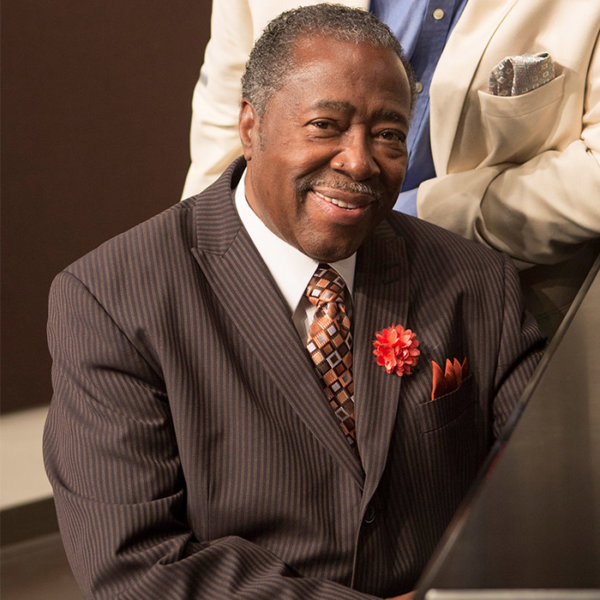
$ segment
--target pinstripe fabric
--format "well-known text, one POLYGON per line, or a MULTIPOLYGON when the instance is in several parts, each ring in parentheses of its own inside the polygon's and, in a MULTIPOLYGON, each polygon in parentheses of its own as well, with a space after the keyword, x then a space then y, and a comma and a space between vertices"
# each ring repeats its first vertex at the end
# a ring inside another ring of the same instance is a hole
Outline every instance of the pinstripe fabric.
POLYGON ((96 249, 57 276, 51 290, 48 331, 55 392, 45 430, 44 452, 67 554, 82 589, 89 598, 358 599, 397 594, 411 589, 491 444, 494 435, 505 422, 536 363, 537 331, 521 314, 515 274, 504 258, 420 221, 394 214, 359 250, 354 285, 354 367, 357 433, 363 465, 352 452, 326 403, 312 364, 293 326, 284 301, 238 219, 230 196, 244 164, 237 160, 214 186, 96 249), (422 354, 413 376, 388 376, 371 355, 374 332, 399 321, 417 333, 422 354), (471 374, 458 390, 431 403, 430 360, 442 361, 449 356, 468 356, 471 374), (255 338, 267 324, 279 333, 269 349, 256 353, 255 338), (283 361, 293 375, 284 382, 270 376, 283 361), (273 298, 266 312, 263 297, 273 298))

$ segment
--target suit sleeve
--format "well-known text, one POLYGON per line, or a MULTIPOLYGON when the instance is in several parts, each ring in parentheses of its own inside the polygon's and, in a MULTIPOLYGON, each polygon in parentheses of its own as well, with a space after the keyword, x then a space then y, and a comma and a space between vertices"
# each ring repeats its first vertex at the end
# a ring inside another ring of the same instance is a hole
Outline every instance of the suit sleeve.
POLYGON ((211 37, 207 45, 199 79, 193 92, 190 138, 191 162, 184 187, 182 199, 198 193, 216 180, 230 163, 242 153, 238 130, 238 120, 240 101, 240 80, 253 43, 253 23, 248 0, 221 0, 212 2, 211 37))
POLYGON ((553 264, 569 258, 583 243, 600 237, 600 203, 597 198, 600 187, 600 48, 598 40, 588 68, 580 135, 560 151, 553 149, 540 153, 523 163, 504 163, 450 174, 425 181, 420 186, 418 196, 418 216, 470 239, 474 239, 526 263, 553 264))
POLYGON ((371 597, 330 581, 303 578, 273 553, 238 537, 206 540, 196 539, 186 519, 186 491, 167 396, 156 360, 138 340, 129 339, 82 282, 65 272, 54 281, 50 296, 48 334, 53 363, 54 395, 44 433, 44 457, 48 475, 53 487, 60 528, 70 565, 86 598, 135 599, 145 598, 194 599, 266 598, 305 599, 366 599, 371 597))
POLYGON ((494 434, 497 439, 507 422, 517 407, 525 389, 532 376, 545 348, 545 343, 534 318, 524 310, 519 281, 514 267, 508 257, 504 256, 504 272, 505 280, 502 327, 497 357, 496 371, 494 381, 493 422, 494 434))

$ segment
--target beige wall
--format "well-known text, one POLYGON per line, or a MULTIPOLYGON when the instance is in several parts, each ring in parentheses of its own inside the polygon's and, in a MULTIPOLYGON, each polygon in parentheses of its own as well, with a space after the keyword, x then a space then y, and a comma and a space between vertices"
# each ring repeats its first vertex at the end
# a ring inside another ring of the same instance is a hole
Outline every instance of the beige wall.
POLYGON ((55 272, 106 239, 178 201, 188 164, 188 136, 191 96, 209 32, 210 0, 126 0, 122 2, 99 0, 60 0, 54 3, 40 0, 4 0, 2 10, 2 412, 48 404, 51 394, 45 334, 47 291, 55 272))
MULTIPOLYGON (((42 433, 48 407, 42 406, 20 411, 14 411, 0 416, 0 511, 48 498, 53 494, 44 469, 42 455, 42 433)), ((1 538, 4 540, 4 531, 1 538)))

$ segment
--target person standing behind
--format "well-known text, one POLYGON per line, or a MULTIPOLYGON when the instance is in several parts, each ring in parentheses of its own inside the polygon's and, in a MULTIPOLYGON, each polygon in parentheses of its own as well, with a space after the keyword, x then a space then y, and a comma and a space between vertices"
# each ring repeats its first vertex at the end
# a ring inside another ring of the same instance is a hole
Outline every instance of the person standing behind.
MULTIPOLYGON (((341 3, 370 9, 384 21, 400 39, 415 70, 420 90, 410 134, 408 174, 396 208, 507 253, 518 265, 527 303, 548 336, 553 335, 599 250, 600 226, 600 53, 598 39, 600 28, 600 3, 583 0, 468 0, 413 0, 405 2, 352 0, 341 3), (547 54, 553 75, 535 90, 518 83, 509 97, 490 91, 490 75, 512 69, 527 76, 528 55, 547 54)), ((275 4, 262 0, 226 0, 213 3, 211 34, 199 80, 194 93, 191 132, 191 162, 182 197, 202 191, 241 150, 237 133, 237 103, 240 97, 239 79, 253 41, 276 12, 298 4, 287 0, 275 4)))

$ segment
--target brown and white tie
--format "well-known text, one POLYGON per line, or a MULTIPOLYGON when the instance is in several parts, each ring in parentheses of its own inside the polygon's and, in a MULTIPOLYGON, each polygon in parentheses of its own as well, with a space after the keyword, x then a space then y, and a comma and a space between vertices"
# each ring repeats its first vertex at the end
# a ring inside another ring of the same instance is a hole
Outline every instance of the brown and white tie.
POLYGON ((354 412, 354 388, 352 372, 352 339, 351 326, 345 303, 347 288, 343 278, 329 264, 320 264, 316 270, 307 287, 305 293, 310 302, 317 307, 307 338, 307 349, 314 363, 327 399, 350 446, 356 451, 355 421, 354 412))

